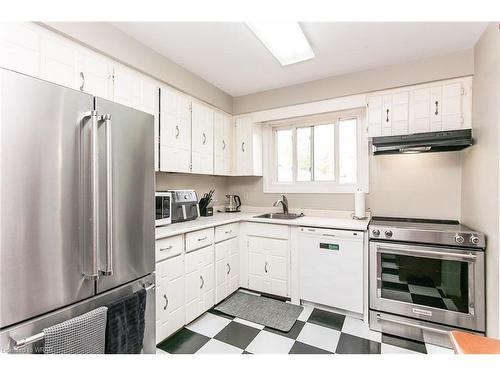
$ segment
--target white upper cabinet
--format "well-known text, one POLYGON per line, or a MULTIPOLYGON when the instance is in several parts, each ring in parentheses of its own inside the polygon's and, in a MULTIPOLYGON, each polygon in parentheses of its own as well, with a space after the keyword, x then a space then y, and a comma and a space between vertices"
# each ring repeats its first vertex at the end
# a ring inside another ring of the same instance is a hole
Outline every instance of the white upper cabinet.
POLYGON ((463 129, 471 127, 471 99, 472 77, 442 81, 370 94, 367 99, 368 131, 368 137, 396 135, 463 129))
POLYGON ((214 174, 214 110, 207 106, 197 102, 192 102, 192 165, 191 172, 198 174, 214 174))
POLYGON ((232 154, 233 146, 232 148, 233 140, 233 128, 231 116, 219 111, 216 111, 214 117, 214 175, 224 175, 228 176, 232 174, 232 169, 233 159, 232 154))
POLYGON ((139 73, 121 64, 116 64, 114 68, 113 100, 118 103, 134 108, 139 108, 141 100, 141 82, 139 73))
POLYGON ((160 170, 167 172, 176 172, 189 173, 191 161, 191 102, 188 96, 166 86, 161 86, 160 97, 160 170))
POLYGON ((39 30, 36 26, 26 23, 0 23, 0 66, 9 69, 35 77, 40 77, 40 35, 39 30))
POLYGON ((79 89, 81 85, 78 75, 77 60, 78 62, 79 47, 78 45, 61 36, 54 33, 46 32, 40 33, 41 39, 41 63, 40 78, 63 86, 75 89, 79 89))
POLYGON ((84 92, 109 100, 113 100, 113 65, 111 60, 89 50, 82 48, 80 48, 77 53, 77 67, 76 71, 77 77, 77 89, 84 92))
POLYGON ((235 152, 236 167, 235 174, 238 175, 245 175, 262 176, 262 125, 259 123, 254 123, 250 116, 243 116, 245 117, 240 117, 235 120, 235 144, 234 142, 235 152))

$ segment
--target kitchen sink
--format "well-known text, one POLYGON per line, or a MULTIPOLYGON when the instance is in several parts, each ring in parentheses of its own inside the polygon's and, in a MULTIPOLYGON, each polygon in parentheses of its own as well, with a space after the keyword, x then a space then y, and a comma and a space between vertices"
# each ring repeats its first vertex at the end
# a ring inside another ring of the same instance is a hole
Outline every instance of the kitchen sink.
POLYGON ((259 216, 254 216, 254 218, 261 218, 274 219, 289 220, 298 218, 304 216, 304 214, 286 213, 288 214, 280 213, 265 213, 267 214, 257 215, 259 216))

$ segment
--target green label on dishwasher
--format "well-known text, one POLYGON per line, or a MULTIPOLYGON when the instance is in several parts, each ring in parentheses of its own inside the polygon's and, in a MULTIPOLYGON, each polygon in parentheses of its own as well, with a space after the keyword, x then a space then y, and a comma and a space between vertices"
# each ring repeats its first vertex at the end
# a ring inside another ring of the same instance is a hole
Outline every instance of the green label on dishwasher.
POLYGON ((339 246, 338 244, 328 243, 320 243, 320 248, 324 249, 333 250, 339 250, 339 246))

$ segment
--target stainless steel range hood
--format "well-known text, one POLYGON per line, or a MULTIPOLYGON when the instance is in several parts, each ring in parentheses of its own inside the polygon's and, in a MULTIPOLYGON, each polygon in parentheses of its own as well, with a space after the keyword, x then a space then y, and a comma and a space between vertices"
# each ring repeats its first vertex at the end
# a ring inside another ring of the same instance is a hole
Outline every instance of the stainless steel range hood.
POLYGON ((421 133, 405 135, 374 137, 372 141, 374 155, 388 154, 409 153, 434 152, 456 151, 461 150, 473 144, 472 134, 471 129, 458 130, 438 132, 421 133))

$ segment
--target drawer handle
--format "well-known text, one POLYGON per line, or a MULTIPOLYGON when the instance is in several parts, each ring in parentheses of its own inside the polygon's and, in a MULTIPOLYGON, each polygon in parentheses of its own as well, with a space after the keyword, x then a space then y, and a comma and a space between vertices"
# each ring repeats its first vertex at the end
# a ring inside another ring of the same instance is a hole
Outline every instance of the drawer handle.
POLYGON ((165 300, 165 304, 163 308, 165 310, 167 309, 169 302, 169 301, 166 294, 163 295, 163 296, 165 300))
POLYGON ((265 272, 266 273, 268 273, 267 267, 268 263, 266 260, 265 264, 265 268, 264 266, 265 272))
POLYGON ((227 230, 229 231, 225 231, 225 234, 229 234, 232 233, 232 230, 227 230))
POLYGON ((229 276, 231 269, 231 268, 229 264, 227 262, 227 273, 229 276))
POLYGON ((160 251, 164 251, 169 250, 173 248, 173 245, 170 245, 164 248, 160 248, 160 251))
POLYGON ((200 276, 201 286, 200 284, 200 289, 202 289, 204 285, 204 280, 202 276, 200 276))
POLYGON ((201 241, 207 240, 208 237, 206 236, 202 238, 199 238, 196 240, 200 242, 201 241))

